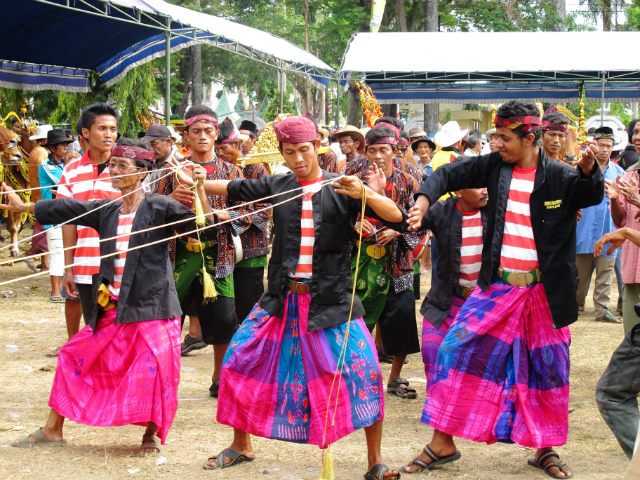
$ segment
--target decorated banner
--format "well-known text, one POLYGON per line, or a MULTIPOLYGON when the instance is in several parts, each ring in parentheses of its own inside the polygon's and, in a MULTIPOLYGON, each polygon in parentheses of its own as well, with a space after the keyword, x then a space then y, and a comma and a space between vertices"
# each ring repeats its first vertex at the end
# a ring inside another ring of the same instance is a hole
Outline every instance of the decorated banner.
POLYGON ((384 12, 385 7, 386 3, 386 0, 373 0, 372 5, 372 14, 370 24, 370 31, 376 33, 378 32, 384 12))

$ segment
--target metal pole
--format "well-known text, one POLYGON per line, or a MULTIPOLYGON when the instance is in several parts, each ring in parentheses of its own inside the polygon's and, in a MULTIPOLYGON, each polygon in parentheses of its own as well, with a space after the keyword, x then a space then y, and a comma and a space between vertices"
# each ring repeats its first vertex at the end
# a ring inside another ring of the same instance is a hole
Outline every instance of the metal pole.
POLYGON ((602 72, 601 94, 601 126, 603 126, 604 122, 604 109, 605 89, 605 72, 602 72))
POLYGON ((171 54, 170 39, 171 33, 168 29, 165 33, 165 61, 166 59, 165 68, 166 79, 165 86, 165 114, 166 116, 165 123, 168 127, 170 124, 171 111, 170 100, 170 88, 171 84, 170 75, 171 74, 170 67, 171 54))
POLYGON ((338 129, 340 128, 340 89, 341 87, 340 82, 340 78, 338 75, 337 80, 336 98, 335 119, 334 117, 335 124, 335 128, 338 129))

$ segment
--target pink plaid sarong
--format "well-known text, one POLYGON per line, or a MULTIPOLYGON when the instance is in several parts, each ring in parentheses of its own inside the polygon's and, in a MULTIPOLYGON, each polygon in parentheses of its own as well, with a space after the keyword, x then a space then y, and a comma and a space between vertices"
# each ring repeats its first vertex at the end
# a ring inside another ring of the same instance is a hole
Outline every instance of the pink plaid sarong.
POLYGON ((121 324, 115 325, 116 308, 108 311, 99 319, 95 334, 87 325, 60 350, 56 371, 48 405, 62 416, 79 423, 96 426, 114 426, 130 424, 146 426, 148 422, 154 422, 158 427, 158 435, 163 445, 176 413, 177 407, 177 394, 180 370, 180 319, 156 320, 121 324))
POLYGON ((542 283, 520 289, 495 280, 485 292, 477 287, 461 308, 456 319, 448 330, 438 351, 436 363, 428 387, 428 395, 421 420, 433 428, 451 435, 475 441, 493 443, 497 441, 539 448, 564 445, 568 434, 569 367, 570 332, 568 327, 555 329, 542 283))

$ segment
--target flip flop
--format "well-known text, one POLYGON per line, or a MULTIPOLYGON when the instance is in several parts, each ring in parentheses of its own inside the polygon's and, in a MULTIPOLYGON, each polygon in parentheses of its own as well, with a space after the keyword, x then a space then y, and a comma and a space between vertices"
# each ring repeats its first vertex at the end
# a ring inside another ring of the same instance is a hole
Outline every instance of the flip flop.
MULTIPOLYGON (((387 465, 383 464, 375 464, 364 476, 365 480, 384 480, 384 474, 391 470, 387 465)), ((394 478, 398 479, 401 477, 399 472, 398 475, 394 478)))
POLYGON ((453 462, 461 458, 461 453, 457 450, 452 454, 445 456, 440 456, 431 449, 429 445, 427 445, 423 448, 423 452, 432 460, 430 463, 426 463, 418 457, 412 460, 411 464, 417 465, 421 467, 421 469, 412 472, 408 472, 404 466, 399 471, 406 473, 418 473, 425 470, 429 470, 436 466, 442 465, 453 462))
POLYGON ((567 464, 560 460, 560 456, 553 449, 544 453, 537 459, 528 459, 528 465, 542 470, 549 476, 553 478, 560 479, 568 479, 573 477, 573 473, 564 477, 559 477, 555 475, 549 471, 553 466, 557 467, 561 471, 567 464), (544 465, 544 461, 549 458, 555 456, 559 460, 554 462, 555 461, 548 462, 544 465))
POLYGON ((54 296, 51 296, 48 301, 54 303, 65 303, 65 299, 62 297, 58 295, 54 296))
POLYGON ((46 353, 45 356, 49 358, 54 358, 58 356, 61 348, 63 347, 58 347, 46 353))
POLYGON ((226 448, 217 455, 218 456, 209 457, 208 461, 215 460, 216 466, 214 467, 210 466, 207 461, 203 466, 203 468, 207 470, 221 469, 228 468, 235 465, 245 462, 249 462, 253 461, 256 457, 249 457, 235 450, 230 448, 226 448), (226 463, 227 458, 231 459, 231 463, 226 463))
POLYGON ((15 441, 11 443, 12 446, 18 448, 31 448, 37 446, 42 446, 59 447, 66 446, 66 440, 58 441, 51 441, 47 440, 42 431, 42 428, 39 428, 30 435, 28 434, 23 437, 19 440, 15 441), (33 443, 29 442, 29 436, 33 436, 35 442, 33 443))
POLYGON ((398 377, 388 384, 387 385, 387 393, 397 396, 404 399, 413 399, 417 398, 417 393, 414 388, 409 386, 409 382, 402 378, 398 377))
POLYGON ((144 457, 156 454, 160 452, 160 448, 157 445, 155 440, 156 434, 145 433, 142 438, 142 443, 140 449, 139 457, 144 457), (142 452, 143 449, 154 449, 156 452, 142 452))

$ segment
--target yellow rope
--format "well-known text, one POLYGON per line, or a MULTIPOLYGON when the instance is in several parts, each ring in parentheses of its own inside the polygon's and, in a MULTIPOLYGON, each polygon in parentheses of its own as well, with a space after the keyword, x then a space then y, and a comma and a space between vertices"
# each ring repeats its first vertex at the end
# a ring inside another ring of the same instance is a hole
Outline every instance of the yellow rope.
MULTIPOLYGON (((350 330, 350 325, 356 293, 356 288, 361 250, 363 231, 363 223, 366 206, 366 192, 364 182, 360 181, 362 196, 361 212, 359 236, 359 240, 357 245, 356 264, 353 282, 352 295, 349 314, 345 331, 343 343, 337 362, 329 394, 325 418, 322 441, 320 445, 325 446, 331 400, 335 384, 338 377, 342 378, 342 373, 345 361, 350 330)), ((331 445, 329 445, 325 455, 323 452, 323 466, 321 475, 319 480, 335 480, 335 476, 333 466, 333 459, 331 449, 331 445)), ((341 382, 338 380, 331 425, 334 425, 336 416, 339 398, 341 382)))

